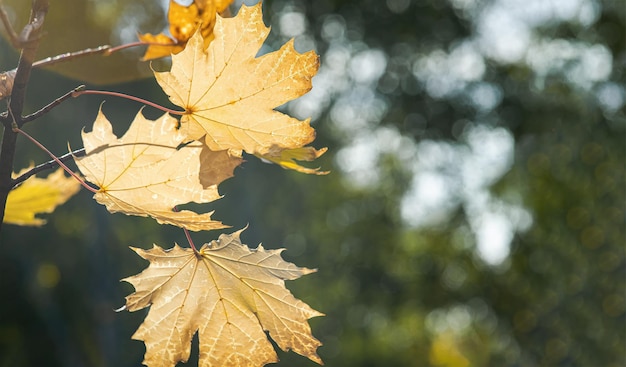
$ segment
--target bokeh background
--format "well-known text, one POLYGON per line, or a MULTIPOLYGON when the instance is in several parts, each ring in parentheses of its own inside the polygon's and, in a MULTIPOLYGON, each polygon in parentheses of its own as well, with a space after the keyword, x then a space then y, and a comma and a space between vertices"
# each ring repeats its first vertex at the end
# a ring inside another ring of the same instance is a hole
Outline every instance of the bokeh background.
MULTIPOLYGON (((318 351, 328 366, 428 366, 451 367, 486 366, 547 366, 614 367, 626 365, 625 158, 626 5, 620 0, 266 0, 262 6, 272 33, 261 53, 268 52, 293 37, 299 51, 314 49, 321 55, 321 68, 310 94, 281 108, 300 118, 310 117, 319 134, 314 146, 330 149, 316 164, 333 173, 318 177, 289 172, 250 157, 220 189, 226 197, 204 209, 216 209, 215 216, 236 229, 249 225, 242 238, 250 247, 286 248, 285 259, 320 271, 288 284, 293 293, 327 316, 310 320, 314 334, 325 344, 318 351)), ((48 218, 47 226, 35 229, 5 225, 0 236, 0 366, 140 366, 145 346, 129 338, 145 316, 145 311, 115 313, 133 287, 118 280, 139 272, 148 264, 127 248, 186 244, 183 232, 144 218, 110 215, 84 190, 48 218)), ((160 32, 165 26, 165 0, 54 0, 51 5, 40 58, 89 47, 133 42, 137 32, 160 32)), ((142 49, 107 58, 95 57, 32 73, 26 110, 33 111, 78 85, 127 93, 171 106, 150 75, 149 65, 137 61, 142 49)), ((121 135, 141 106, 137 103, 111 97, 84 96, 64 103, 45 117, 27 125, 26 130, 59 155, 81 146, 80 130, 91 125, 100 105, 121 135)), ((50 160, 30 143, 20 138, 16 168, 50 160)), ((26 21, 28 1, 4 0, 4 5, 18 30, 26 21)), ((0 71, 15 68, 17 55, 4 40, 0 46, 0 71)), ((312 362, 293 353, 279 352, 280 366, 315 366, 312 362)), ((217 232, 192 235, 199 244, 217 238, 217 232)), ((159 113, 147 107, 144 114, 155 118, 159 113)), ((243 1, 236 1, 231 9, 234 14, 243 1)), ((187 365, 198 365, 194 355, 187 365)))

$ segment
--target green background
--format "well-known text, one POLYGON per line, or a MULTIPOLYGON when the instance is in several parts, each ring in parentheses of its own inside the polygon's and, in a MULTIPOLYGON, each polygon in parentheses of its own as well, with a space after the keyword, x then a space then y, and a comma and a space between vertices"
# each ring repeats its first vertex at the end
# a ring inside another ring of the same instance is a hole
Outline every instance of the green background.
MULTIPOLYGON (((310 320, 314 335, 325 344, 318 351, 327 366, 622 366, 626 365, 625 220, 625 117, 626 7, 620 1, 398 0, 267 0, 263 4, 266 23, 273 27, 264 54, 295 36, 298 50, 315 49, 321 56, 321 69, 308 96, 281 108, 298 117, 310 116, 318 134, 315 147, 329 146, 329 152, 313 164, 333 173, 318 177, 289 172, 249 157, 233 178, 219 187, 225 198, 202 209, 216 211, 215 217, 237 229, 248 226, 241 239, 251 247, 286 248, 285 259, 319 271, 286 285, 298 297, 327 316, 310 320)), ((110 215, 84 190, 51 215, 43 228, 3 226, 0 243, 0 366, 140 366, 144 344, 129 339, 147 312, 115 312, 133 288, 119 279, 138 273, 147 265, 127 247, 187 245, 183 232, 145 218, 110 215)), ((160 32, 165 16, 157 1, 56 1, 52 2, 40 53, 42 58, 87 47, 131 42, 136 32, 160 32)), ((154 80, 146 77, 147 64, 136 61, 139 53, 127 52, 112 67, 107 59, 96 57, 33 73, 27 96, 27 112, 31 112, 78 85, 127 93, 171 107, 154 80)), ((90 128, 100 106, 121 136, 141 105, 114 97, 84 96, 68 101, 24 129, 58 155, 82 146, 79 131, 90 128)), ((50 159, 25 139, 19 138, 16 169, 50 159)), ((4 41, 0 47, 0 70, 14 69, 18 55, 4 41)), ((280 366, 311 366, 315 363, 293 353, 279 352, 280 366)), ((22 1, 5 0, 4 4, 18 29, 26 20, 12 9, 22 1)), ((217 233, 194 233, 197 244, 217 238, 217 233)), ((143 112, 152 119, 160 113, 147 107, 143 112)), ((188 365, 198 365, 194 352, 188 365)))

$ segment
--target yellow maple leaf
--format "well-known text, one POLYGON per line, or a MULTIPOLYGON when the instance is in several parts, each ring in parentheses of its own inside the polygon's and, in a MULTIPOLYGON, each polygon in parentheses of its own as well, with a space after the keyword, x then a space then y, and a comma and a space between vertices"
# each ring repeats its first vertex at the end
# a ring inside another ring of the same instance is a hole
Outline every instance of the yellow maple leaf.
POLYGON ((140 274, 124 279, 135 287, 135 292, 126 297, 126 310, 135 311, 150 306, 149 313, 132 338, 146 343, 146 352, 143 363, 150 367, 173 367, 178 361, 187 361, 190 355, 190 346, 193 335, 199 333, 199 367, 254 367, 276 362, 277 356, 264 331, 285 351, 292 350, 318 363, 323 363, 315 351, 322 344, 312 336, 307 320, 314 317, 323 315, 294 297, 284 286, 284 280, 293 280, 314 271, 284 261, 280 256, 281 250, 265 250, 261 245, 255 250, 241 244, 239 231, 232 234, 222 234, 218 240, 204 245, 198 252, 177 246, 167 251, 155 245, 150 250, 132 249, 139 255, 150 262, 150 266, 140 274))
POLYGON ((168 56, 182 51, 186 43, 196 30, 199 29, 205 40, 205 47, 210 43, 213 38, 213 28, 215 24, 217 13, 223 13, 234 0, 196 0, 187 6, 181 5, 174 0, 170 0, 168 15, 169 29, 173 39, 163 33, 156 35, 148 34, 139 34, 138 36, 141 41, 149 45, 143 57, 143 60, 150 60, 168 56))
POLYGON ((214 152, 197 142, 180 147, 186 138, 177 128, 178 121, 166 113, 155 121, 146 119, 140 112, 135 118, 125 135, 119 139, 113 134, 111 124, 100 110, 90 133, 82 132, 86 155, 75 159, 80 170, 89 182, 96 184, 100 188, 93 197, 111 212, 122 212, 129 215, 150 216, 162 224, 170 224, 196 231, 226 228, 222 223, 211 219, 212 212, 200 214, 188 210, 174 211, 175 206, 189 202, 207 203, 220 198, 217 188, 218 184, 233 175, 234 168, 241 164, 241 157, 228 151, 214 152))
POLYGON ((266 160, 279 165, 284 168, 294 170, 298 172, 309 174, 324 175, 328 174, 330 171, 320 171, 320 168, 308 168, 300 165, 295 161, 312 161, 324 154, 327 150, 327 148, 323 148, 318 150, 312 147, 304 147, 292 149, 280 150, 276 153, 270 153, 263 155, 258 155, 259 158, 266 160))
POLYGON ((185 42, 180 43, 163 33, 155 35, 148 33, 144 34, 139 34, 138 37, 141 42, 148 45, 148 46, 141 60, 147 61, 169 56, 178 53, 184 49, 185 42))
POLYGON ((315 132, 308 120, 302 121, 274 110, 279 106, 304 94, 311 89, 311 80, 319 68, 318 56, 312 51, 301 54, 296 51, 292 39, 278 50, 255 58, 269 32, 262 19, 261 3, 251 7, 243 6, 236 17, 227 19, 218 16, 214 30, 215 38, 205 50, 202 34, 197 32, 190 38, 184 50, 172 58, 172 69, 168 72, 155 72, 156 79, 174 104, 183 107, 187 112, 181 119, 181 129, 186 129, 191 139, 202 139, 211 150, 238 149, 254 155, 280 155, 281 150, 301 148, 315 139, 315 132))
MULTIPOLYGON (((56 207, 64 203, 72 196, 80 190, 80 183, 73 178, 64 176, 64 170, 60 168, 45 178, 30 177, 19 186, 9 192, 5 209, 4 223, 8 223, 26 226, 39 226, 45 224, 45 220, 35 217, 39 213, 52 213, 56 207)), ((17 177, 31 168, 26 168, 13 177, 17 177)))

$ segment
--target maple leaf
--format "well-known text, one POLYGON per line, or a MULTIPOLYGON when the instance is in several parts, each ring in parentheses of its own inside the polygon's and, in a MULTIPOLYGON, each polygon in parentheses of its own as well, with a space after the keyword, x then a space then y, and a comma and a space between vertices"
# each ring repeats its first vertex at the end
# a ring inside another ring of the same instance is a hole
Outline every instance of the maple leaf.
POLYGON ((181 5, 174 0, 170 0, 168 15, 169 28, 172 38, 163 33, 156 35, 148 34, 139 34, 138 36, 141 41, 149 45, 142 59, 145 61, 168 56, 178 53, 184 49, 186 43, 196 30, 200 29, 205 41, 205 47, 210 43, 213 38, 213 29, 216 19, 216 13, 221 13, 225 12, 234 0, 196 0, 187 6, 181 5))
POLYGON ((263 155, 258 155, 258 157, 273 163, 277 164, 286 169, 289 169, 308 174, 325 175, 329 173, 329 171, 320 171, 319 168, 308 168, 300 165, 295 161, 312 161, 324 154, 327 150, 327 148, 323 148, 318 150, 312 147, 302 147, 302 148, 279 150, 276 154, 270 153, 263 155))
POLYGON ((126 310, 135 311, 150 306, 149 313, 132 338, 145 341, 146 351, 143 364, 152 367, 173 366, 180 361, 187 361, 190 355, 190 346, 193 335, 199 333, 199 367, 246 367, 261 366, 278 360, 275 352, 264 331, 285 351, 292 350, 318 363, 323 364, 315 350, 322 344, 312 336, 307 320, 313 317, 324 316, 296 298, 284 287, 284 280, 292 280, 315 271, 298 267, 283 260, 280 255, 282 250, 265 250, 261 245, 252 250, 241 243, 239 231, 232 234, 223 234, 217 240, 203 246, 198 252, 175 245, 171 250, 164 250, 155 244, 151 250, 132 249, 151 264, 140 274, 123 279, 134 286, 135 292, 126 297, 126 310))
POLYGON ((218 16, 214 30, 215 38, 205 50, 202 35, 197 32, 190 38, 185 49, 181 53, 172 56, 172 66, 170 72, 155 72, 156 79, 173 103, 184 108, 187 112, 181 119, 182 128, 186 129, 191 139, 202 139, 211 150, 238 149, 254 155, 280 155, 279 151, 300 148, 314 140, 315 133, 308 120, 302 121, 275 110, 279 106, 308 92, 311 88, 311 80, 319 68, 318 56, 312 51, 301 54, 296 51, 292 39, 278 50, 255 58, 269 32, 262 19, 261 3, 251 7, 243 6, 236 17, 227 19, 218 16))
POLYGON ((177 129, 178 121, 166 113, 155 121, 147 119, 139 112, 125 134, 120 140, 113 134, 111 124, 100 110, 90 133, 82 132, 86 156, 74 159, 80 170, 89 182, 96 184, 100 188, 93 197, 111 212, 122 212, 129 215, 150 216, 162 224, 170 224, 196 231, 226 228, 222 223, 211 219, 212 212, 200 214, 188 210, 174 211, 175 206, 189 202, 207 203, 220 198, 217 188, 218 184, 233 175, 234 168, 241 163, 241 157, 228 151, 213 152, 198 142, 181 146, 186 137, 177 129))
MULTIPOLYGON (((72 196, 80 190, 80 183, 73 178, 64 176, 63 169, 60 168, 45 178, 39 178, 32 176, 27 179, 18 187, 10 191, 7 200, 5 210, 4 223, 8 223, 27 226, 39 226, 45 224, 45 220, 35 217, 39 213, 52 213, 56 207, 64 203, 72 196)), ((17 174, 12 176, 17 177, 29 170, 32 166, 21 171, 17 174)))

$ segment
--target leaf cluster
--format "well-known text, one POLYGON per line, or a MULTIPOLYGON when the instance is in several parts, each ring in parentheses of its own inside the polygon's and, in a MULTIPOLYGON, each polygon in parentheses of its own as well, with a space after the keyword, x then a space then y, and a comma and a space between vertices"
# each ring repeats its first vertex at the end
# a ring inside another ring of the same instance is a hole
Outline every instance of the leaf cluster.
MULTIPOLYGON (((50 155, 74 177, 66 178, 61 169, 43 179, 34 175, 44 168, 31 167, 12 177, 3 222, 24 225, 40 225, 45 222, 35 214, 51 212, 79 190, 80 184, 94 193, 94 199, 113 213, 150 217, 159 223, 182 227, 192 248, 182 248, 176 244, 168 251, 156 245, 150 250, 134 250, 151 264, 140 274, 124 279, 135 287, 135 292, 127 297, 125 309, 132 311, 150 307, 148 315, 133 337, 146 343, 145 364, 149 366, 172 366, 189 358, 191 338, 197 331, 200 339, 200 366, 261 366, 278 360, 266 331, 282 350, 292 350, 322 364, 315 350, 322 344, 312 336, 307 320, 321 314, 292 296, 283 283, 314 271, 281 260, 280 250, 250 249, 239 241, 240 230, 196 249, 187 231, 207 231, 229 227, 211 217, 212 213, 177 209, 187 203, 207 204, 221 198, 218 185, 233 175, 246 153, 299 172, 321 175, 328 172, 302 166, 296 161, 313 161, 327 150, 308 146, 316 136, 308 120, 302 121, 275 110, 279 106, 308 92, 319 64, 315 52, 298 53, 290 41, 278 51, 255 57, 270 31, 263 23, 261 4, 250 7, 243 6, 236 17, 228 19, 219 15, 227 12, 230 1, 196 1, 186 7, 171 0, 169 14, 171 39, 164 35, 139 35, 141 43, 150 44, 143 59, 152 59, 173 54, 171 71, 155 72, 155 77, 172 102, 184 110, 167 112, 155 120, 147 119, 140 110, 122 137, 116 136, 107 117, 100 111, 89 131, 81 132, 84 148, 62 158, 50 155), (72 158, 80 173, 70 172, 64 162, 72 158)), ((19 133, 40 144, 20 129, 26 119, 12 116, 17 112, 21 117, 21 106, 14 105, 13 99, 28 76, 21 77, 22 70, 32 68, 34 59, 26 67, 2 74, 0 96, 8 96, 12 103, 5 117, 5 138, 19 133)), ((23 55, 31 48, 36 49, 37 37, 26 35, 23 55)), ((69 97, 80 95, 81 87, 43 109, 40 115, 69 97)), ((39 23, 31 22, 35 34, 39 23)))

